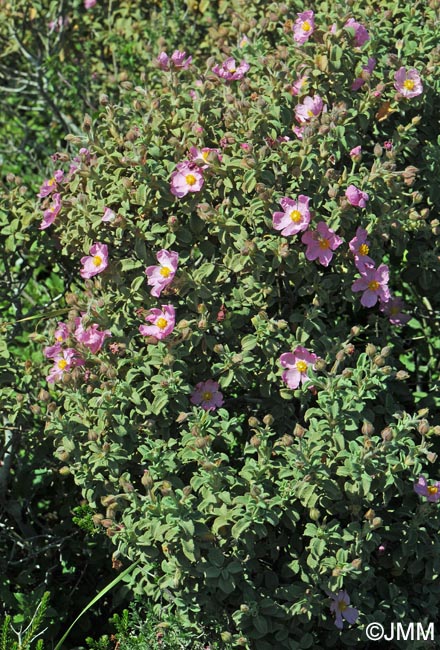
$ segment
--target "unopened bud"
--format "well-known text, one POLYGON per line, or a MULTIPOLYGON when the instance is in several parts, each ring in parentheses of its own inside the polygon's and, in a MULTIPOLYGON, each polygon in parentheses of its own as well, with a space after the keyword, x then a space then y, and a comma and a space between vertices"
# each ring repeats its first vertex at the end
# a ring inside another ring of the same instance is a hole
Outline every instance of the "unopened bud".
POLYGON ((375 516, 375 512, 373 509, 369 509, 365 514, 364 517, 366 520, 371 521, 373 520, 375 516))
POLYGON ((385 427, 381 432, 381 436, 384 442, 388 442, 392 440, 393 438, 393 433, 391 428, 389 427, 385 427))
POLYGON ((266 414, 263 419, 263 423, 267 426, 271 426, 273 424, 274 420, 273 416, 270 414, 266 414))
POLYGON ((250 418, 249 416, 248 422, 249 426, 253 427, 254 428, 258 427, 260 424, 260 422, 256 417, 252 416, 250 418))
POLYGON ((366 354, 371 357, 376 354, 377 350, 376 346, 372 345, 374 344, 369 343, 366 347, 366 354))
POLYGON ((362 560, 358 558, 357 558, 353 560, 352 560, 351 564, 355 570, 359 570, 362 566, 362 560))
POLYGON ((298 438, 302 438, 306 432, 306 429, 303 427, 298 423, 297 423, 294 428, 293 432, 294 436, 298 438))
POLYGON ((418 426, 418 430, 421 435, 426 435, 430 429, 430 427, 429 423, 426 419, 422 419, 419 423, 418 426))
POLYGON ((370 421, 364 420, 361 431, 362 431, 363 435, 370 436, 374 433, 374 426, 369 422, 370 421))
POLYGON ((311 508, 309 511, 309 516, 312 521, 318 521, 320 517, 320 511, 316 508, 311 508))
POLYGON ((144 470, 143 477, 142 475, 141 481, 142 485, 147 489, 151 489, 154 483, 154 482, 148 470, 144 470))
POLYGON ((250 440, 250 443, 252 447, 258 448, 261 444, 261 440, 259 436, 255 435, 253 435, 250 440))
POLYGON ((371 524, 373 528, 377 528, 381 526, 383 522, 382 518, 380 517, 374 517, 371 523, 371 524))

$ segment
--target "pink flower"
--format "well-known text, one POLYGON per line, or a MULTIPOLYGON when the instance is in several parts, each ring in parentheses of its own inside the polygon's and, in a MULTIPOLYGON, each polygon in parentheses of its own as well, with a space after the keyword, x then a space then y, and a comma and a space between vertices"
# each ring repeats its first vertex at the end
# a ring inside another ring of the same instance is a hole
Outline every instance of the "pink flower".
POLYGON ((237 80, 242 79, 249 69, 250 67, 248 63, 243 59, 238 66, 237 66, 234 58, 230 57, 221 64, 222 65, 216 64, 211 70, 218 76, 228 81, 237 80))
POLYGON ((356 21, 351 17, 344 25, 345 28, 350 28, 354 29, 354 44, 357 48, 361 46, 370 39, 369 33, 365 27, 361 24, 356 21))
POLYGON ((361 274, 365 273, 367 266, 375 266, 374 260, 368 256, 369 250, 369 243, 367 240, 368 233, 365 229, 358 227, 354 238, 349 243, 349 247, 354 256, 355 265, 361 274))
POLYGON ((190 192, 198 192, 202 187, 204 182, 203 175, 199 167, 195 163, 188 161, 184 161, 177 164, 176 169, 171 176, 170 190, 173 195, 179 198, 186 196, 190 192))
POLYGON ((418 495, 426 497, 429 502, 438 502, 440 499, 440 482, 434 481, 432 485, 428 486, 426 479, 422 476, 420 476, 417 482, 414 486, 414 490, 418 495))
POLYGON ((308 77, 307 75, 297 78, 296 80, 293 84, 290 89, 291 94, 295 96, 299 95, 304 86, 306 85, 308 77))
POLYGON ((411 319, 410 315, 406 314, 402 311, 405 306, 403 300, 399 297, 391 297, 389 301, 380 306, 380 310, 389 317, 390 323, 396 326, 403 326, 411 319))
POLYGON ((152 286, 151 295, 155 297, 159 297, 164 288, 171 283, 175 275, 177 269, 179 256, 177 252, 169 251, 162 249, 157 253, 156 258, 159 262, 159 266, 148 266, 145 271, 148 279, 148 285, 152 286))
POLYGON ((101 221, 104 222, 112 222, 115 220, 116 216, 115 212, 109 208, 105 207, 103 216, 102 217, 101 221))
POLYGON ((301 241, 308 246, 305 254, 308 260, 312 261, 318 258, 319 262, 326 267, 328 266, 333 256, 333 251, 337 249, 343 242, 341 238, 335 234, 335 232, 329 228, 325 222, 321 221, 317 225, 316 231, 308 231, 303 234, 301 240, 301 241))
POLYGON ((314 117, 319 115, 323 109, 323 99, 318 95, 313 96, 315 97, 306 96, 302 104, 298 104, 295 108, 295 116, 298 121, 303 124, 310 121, 314 117))
POLYGON ((85 256, 81 258, 81 263, 83 267, 80 271, 81 278, 88 279, 100 273, 106 269, 108 265, 108 249, 107 245, 100 243, 94 243, 90 249, 90 256, 85 256))
POLYGON ((218 149, 206 147, 201 149, 195 147, 191 147, 189 152, 191 161, 196 164, 202 169, 208 168, 213 162, 217 160, 221 162, 222 157, 218 149))
POLYGON ((61 196, 59 193, 55 193, 53 196, 54 203, 50 207, 43 212, 43 219, 39 227, 40 230, 46 229, 53 223, 61 208, 61 196))
POLYGON ((350 156, 354 162, 360 162, 360 161, 362 157, 362 148, 360 145, 351 149, 349 153, 350 156))
POLYGON ((243 35, 240 40, 239 43, 239 47, 242 48, 249 44, 250 42, 249 38, 245 35, 243 35))
POLYGON ((93 8, 96 4, 97 0, 84 0, 84 6, 86 10, 93 8))
POLYGON ((405 67, 401 67, 395 74, 394 77, 395 81, 394 86, 401 95, 406 98, 411 98, 420 95, 423 91, 423 87, 419 73, 416 69, 412 68, 407 71, 405 67))
POLYGON ((338 629, 343 629, 344 620, 350 624, 354 624, 359 616, 359 612, 356 608, 350 607, 350 599, 347 592, 345 590, 341 590, 336 594, 329 594, 333 602, 330 605, 330 610, 335 616, 335 624, 338 629))
POLYGON ((139 326, 140 333, 145 336, 153 336, 159 340, 166 338, 173 331, 175 323, 175 308, 171 305, 162 305, 162 309, 154 308, 149 310, 149 314, 144 319, 154 324, 148 326, 144 325, 139 326))
POLYGON ((310 10, 297 14, 298 17, 293 26, 294 39, 296 43, 301 44, 305 43, 310 37, 314 30, 314 12, 310 10))
POLYGON ((281 198, 279 202, 285 212, 273 212, 273 227, 277 230, 281 230, 281 234, 285 236, 294 235, 301 231, 307 230, 310 220, 310 212, 308 207, 310 198, 304 195, 299 195, 297 201, 286 197, 281 198))
POLYGON ((52 359, 58 356, 62 353, 62 349, 61 344, 60 342, 56 342, 54 345, 45 347, 43 351, 43 355, 47 358, 52 358, 52 359))
POLYGON ((57 327, 54 333, 55 340, 58 342, 61 342, 65 340, 69 337, 69 330, 67 324, 66 324, 62 322, 58 322, 57 327))
POLYGON ((90 349, 90 350, 94 355, 101 349, 106 338, 111 336, 110 330, 100 331, 97 324, 93 324, 85 330, 83 324, 84 316, 84 312, 80 318, 76 318, 75 322, 76 328, 74 332, 74 336, 78 342, 83 344, 90 349))
POLYGON ((40 198, 44 198, 53 192, 57 190, 57 184, 63 180, 64 174, 63 170, 56 170, 53 177, 49 179, 45 179, 43 183, 37 196, 40 198))
POLYGON ((362 71, 361 76, 355 79, 352 84, 351 90, 356 91, 362 86, 372 73, 375 67, 376 63, 376 59, 369 57, 367 64, 368 65, 362 66, 362 71))
POLYGON ((283 373, 282 378, 285 384, 291 389, 296 389, 301 384, 310 380, 307 374, 307 370, 310 365, 315 370, 315 363, 318 359, 317 355, 300 346, 296 346, 298 347, 292 352, 282 354, 279 359, 280 363, 283 368, 288 368, 283 373))
POLYGON ((192 404, 201 406, 205 411, 212 411, 222 406, 224 402, 222 393, 218 390, 219 386, 218 382, 211 380, 197 383, 193 392, 190 400, 192 404))
POLYGON ((304 132, 305 128, 303 125, 303 127, 295 126, 292 130, 297 136, 299 140, 302 140, 304 136, 304 132))
POLYGON ((389 301, 390 297, 390 292, 388 287, 389 275, 388 265, 382 264, 376 269, 370 266, 366 266, 363 274, 353 283, 352 288, 353 292, 363 291, 364 292, 361 298, 361 304, 366 307, 372 307, 376 304, 378 300, 385 303, 389 301))
POLYGON ((159 66, 162 70, 169 70, 169 58, 167 54, 164 51, 160 53, 156 59, 157 62, 159 66))
POLYGON ((355 185, 351 184, 348 187, 345 193, 347 199, 349 203, 353 206, 362 208, 366 207, 366 203, 369 199, 368 194, 357 188, 355 185))
POLYGON ((72 348, 67 348, 66 350, 62 350, 54 357, 54 365, 51 369, 49 374, 46 378, 49 384, 62 379, 63 373, 70 371, 73 367, 84 364, 84 360, 77 356, 77 352, 72 348))
POLYGON ((186 52, 184 51, 175 50, 171 57, 171 61, 175 68, 188 69, 192 61, 192 56, 188 56, 186 59, 186 52))

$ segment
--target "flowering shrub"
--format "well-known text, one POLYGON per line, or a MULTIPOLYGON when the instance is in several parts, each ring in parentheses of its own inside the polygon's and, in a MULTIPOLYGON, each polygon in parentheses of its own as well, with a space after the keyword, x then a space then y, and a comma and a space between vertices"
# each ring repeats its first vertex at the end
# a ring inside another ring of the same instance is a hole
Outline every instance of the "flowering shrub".
POLYGON ((47 333, 53 367, 48 376, 59 405, 48 418, 46 431, 93 511, 95 524, 114 541, 116 556, 142 560, 133 573, 132 589, 157 601, 165 599, 191 619, 222 623, 222 642, 260 650, 353 646, 364 641, 363 628, 370 621, 420 620, 438 615, 435 577, 439 569, 436 508, 435 421, 425 420, 426 408, 438 405, 438 396, 427 394, 439 377, 434 361, 438 272, 438 199, 431 187, 438 165, 434 147, 424 144, 439 85, 435 72, 440 56, 431 34, 436 18, 434 9, 424 9, 422 46, 416 53, 409 39, 395 40, 408 30, 408 15, 390 9, 378 26, 354 3, 351 13, 324 5, 311 11, 279 6, 249 25, 243 41, 233 24, 210 61, 184 50, 151 56, 151 83, 128 89, 119 105, 107 105, 97 120, 88 122, 85 134, 69 138, 83 153, 64 155, 65 174, 42 184, 35 223, 40 224, 52 198, 48 188, 54 185, 61 207, 40 236, 54 239, 66 269, 75 279, 66 300, 70 309, 58 343, 47 333), (414 358, 407 348, 414 334, 425 337, 414 358))

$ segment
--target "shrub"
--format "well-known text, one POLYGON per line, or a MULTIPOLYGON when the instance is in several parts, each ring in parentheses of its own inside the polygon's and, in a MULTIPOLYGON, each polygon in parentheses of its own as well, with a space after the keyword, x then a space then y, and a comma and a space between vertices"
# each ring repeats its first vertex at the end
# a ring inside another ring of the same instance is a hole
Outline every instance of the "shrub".
POLYGON ((40 214, 72 280, 68 319, 47 335, 48 379, 59 405, 47 419, 47 434, 54 437, 63 472, 72 474, 95 518, 116 546, 114 561, 141 559, 129 583, 134 593, 169 602, 192 622, 221 623, 223 643, 258 649, 354 646, 364 638, 363 628, 370 621, 423 620, 438 614, 437 484, 416 483, 422 474, 434 478, 438 429, 424 417, 439 400, 430 390, 438 381, 437 349, 438 199, 435 188, 437 124, 431 120, 438 91, 435 9, 391 6, 376 19, 353 3, 351 11, 320 2, 314 15, 296 15, 297 7, 274 6, 239 38, 234 25, 226 26, 220 52, 207 61, 160 58, 150 70, 152 84, 128 89, 117 105, 108 104, 96 121, 86 120, 84 137, 70 136, 78 155, 58 154, 59 168, 40 188, 40 214), (406 38, 417 23, 418 41, 406 38))

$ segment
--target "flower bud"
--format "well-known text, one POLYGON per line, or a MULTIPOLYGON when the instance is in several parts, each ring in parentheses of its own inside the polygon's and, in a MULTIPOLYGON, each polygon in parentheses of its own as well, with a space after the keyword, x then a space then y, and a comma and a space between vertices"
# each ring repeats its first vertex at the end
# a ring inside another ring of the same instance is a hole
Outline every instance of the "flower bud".
POLYGON ((372 345, 374 344, 369 343, 366 347, 366 354, 371 357, 376 354, 377 350, 376 346, 372 345))
POLYGON ((354 336, 358 336, 360 333, 360 327, 356 326, 353 326, 351 329, 351 334, 354 336))
POLYGON ((67 466, 63 466, 58 470, 59 474, 63 477, 70 475, 71 471, 69 467, 67 466))
POLYGON ((312 521, 318 521, 320 517, 320 511, 316 508, 311 508, 309 511, 309 516, 312 521))
POLYGON ((365 420, 364 420, 361 431, 362 431, 363 435, 367 436, 371 436, 374 432, 374 426, 369 421, 365 420))
POLYGON ((373 509, 369 509, 365 514, 364 517, 366 520, 371 521, 373 520, 375 516, 375 512, 373 509))
POLYGON ((248 422, 249 426, 253 427, 254 428, 258 427, 260 424, 260 422, 256 417, 252 416, 250 418, 249 416, 248 422))
POLYGON ((422 435, 426 435, 430 429, 430 427, 429 422, 425 419, 423 419, 419 422, 418 427, 418 432, 422 435))
POLYGON ((371 523, 372 527, 376 529, 382 525, 383 521, 381 517, 374 517, 371 523))
POLYGON ((143 474, 141 481, 142 484, 145 488, 150 489, 154 486, 154 482, 148 470, 146 469, 143 474))
POLYGON ((321 371, 325 370, 327 364, 325 360, 321 358, 318 358, 315 363, 315 368, 317 371, 321 371))
POLYGON ((393 438, 393 432, 391 428, 389 427, 385 427, 381 432, 381 436, 384 442, 388 442, 392 440, 393 438))
POLYGON ((362 560, 358 558, 357 558, 353 560, 352 560, 351 564, 355 570, 359 570, 362 566, 362 560))
POLYGON ((263 423, 267 426, 271 426, 273 424, 274 420, 273 416, 270 414, 266 414, 263 419, 263 423))
POLYGON ((253 435, 250 440, 250 445, 256 448, 258 448, 261 444, 261 439, 259 436, 255 435, 253 435))
POLYGON ((294 436, 298 438, 302 438, 306 432, 306 429, 303 427, 298 423, 297 423, 294 428, 293 433, 294 436))
POLYGON ((426 456, 427 456, 427 458, 428 462, 433 463, 437 460, 438 455, 436 453, 432 452, 428 452, 426 456))

